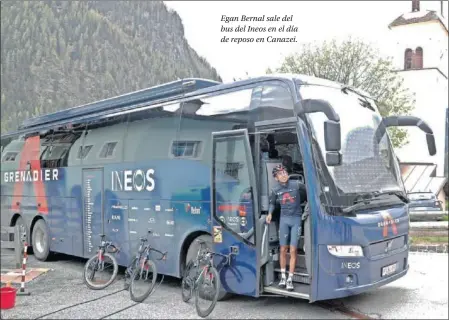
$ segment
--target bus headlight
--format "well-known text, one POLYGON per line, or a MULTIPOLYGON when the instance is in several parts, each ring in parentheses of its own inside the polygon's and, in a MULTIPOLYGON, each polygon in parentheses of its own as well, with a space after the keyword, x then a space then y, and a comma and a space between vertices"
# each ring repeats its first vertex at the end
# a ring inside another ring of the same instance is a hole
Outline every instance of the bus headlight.
POLYGON ((328 245, 327 247, 330 254, 331 254, 338 257, 363 257, 363 251, 361 246, 345 245, 328 245))

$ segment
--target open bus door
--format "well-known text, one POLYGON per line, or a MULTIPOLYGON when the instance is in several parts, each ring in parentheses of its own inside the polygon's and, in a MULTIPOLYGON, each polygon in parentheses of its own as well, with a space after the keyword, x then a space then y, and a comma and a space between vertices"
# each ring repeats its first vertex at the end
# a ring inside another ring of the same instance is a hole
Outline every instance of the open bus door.
POLYGON ((259 282, 260 276, 258 247, 255 240, 257 235, 254 227, 259 224, 259 218, 258 199, 253 161, 247 129, 239 129, 212 133, 212 140, 211 209, 212 241, 213 251, 223 254, 234 253, 229 266, 220 264, 220 257, 216 257, 216 261, 220 275, 221 284, 227 292, 255 297, 259 296, 259 282))

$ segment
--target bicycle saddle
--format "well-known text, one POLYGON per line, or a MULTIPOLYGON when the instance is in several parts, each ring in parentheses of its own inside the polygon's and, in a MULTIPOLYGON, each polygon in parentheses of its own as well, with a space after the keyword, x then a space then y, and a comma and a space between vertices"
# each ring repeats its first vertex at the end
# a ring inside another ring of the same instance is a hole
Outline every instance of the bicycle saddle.
POLYGON ((98 235, 102 238, 106 236, 105 234, 100 234, 98 235))
POLYGON ((144 242, 148 241, 148 239, 143 237, 140 237, 140 240, 144 242))

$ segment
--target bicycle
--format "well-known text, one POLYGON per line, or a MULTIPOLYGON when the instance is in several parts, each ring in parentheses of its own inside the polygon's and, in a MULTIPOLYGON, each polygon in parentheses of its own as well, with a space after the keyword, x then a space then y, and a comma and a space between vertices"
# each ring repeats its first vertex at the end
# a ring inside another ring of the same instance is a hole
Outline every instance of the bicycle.
POLYGON ((90 289, 97 290, 103 289, 107 287, 116 279, 118 272, 118 264, 115 257, 111 254, 118 252, 120 250, 115 246, 113 245, 111 241, 104 241, 105 234, 100 234, 101 240, 101 244, 99 245, 99 249, 96 254, 89 259, 86 263, 83 272, 84 282, 90 289), (98 284, 94 282, 95 274, 99 271, 105 271, 105 258, 111 260, 112 267, 112 272, 108 281, 102 281, 98 284), (93 264, 93 270, 91 274, 88 274, 89 268, 93 264))
MULTIPOLYGON (((126 272, 130 277, 129 290, 131 299, 136 302, 143 302, 153 291, 158 273, 156 265, 150 258, 151 251, 155 251, 163 256, 156 260, 166 260, 167 252, 162 252, 152 247, 148 244, 144 244, 149 240, 141 236, 140 240, 141 242, 137 254, 125 272, 125 289, 126 287, 126 272), (139 279, 145 282, 149 281, 149 283, 142 295, 137 295, 135 292, 137 288, 139 279)), ((149 229, 148 234, 152 233, 149 229)))
POLYGON ((219 256, 223 257, 226 265, 230 265, 231 257, 233 253, 226 255, 210 251, 206 246, 205 252, 201 250, 206 243, 204 240, 195 240, 200 244, 200 248, 195 259, 188 262, 185 269, 182 280, 182 298, 184 302, 188 302, 192 296, 192 292, 195 291, 195 306, 198 315, 203 318, 207 317, 213 310, 217 302, 221 283, 220 280, 219 273, 213 264, 213 256, 219 256), (211 304, 208 308, 202 309, 199 304, 200 293, 200 289, 205 285, 211 286, 212 280, 215 280, 215 288, 211 290, 210 294, 205 294, 205 292, 201 292, 203 296, 207 297, 206 299, 211 301, 211 304))

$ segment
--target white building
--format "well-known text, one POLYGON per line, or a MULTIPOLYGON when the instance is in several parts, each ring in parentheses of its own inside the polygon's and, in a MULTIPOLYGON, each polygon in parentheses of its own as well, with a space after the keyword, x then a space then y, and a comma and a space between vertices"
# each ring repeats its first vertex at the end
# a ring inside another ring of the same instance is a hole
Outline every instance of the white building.
POLYGON ((417 128, 408 128, 409 138, 409 144, 396 151, 401 161, 435 163, 437 167, 437 176, 444 176, 444 161, 446 129, 446 110, 448 106, 448 30, 447 23, 441 12, 425 9, 426 3, 418 0, 413 0, 410 7, 411 12, 405 13, 394 20, 389 26, 394 47, 392 54, 397 72, 403 77, 405 86, 415 95, 416 103, 412 114, 423 119, 430 125, 434 132, 436 141, 437 151, 436 156, 429 156, 427 151, 425 134, 417 128))
POLYGON ((415 127, 407 129, 409 143, 396 151, 402 163, 403 176, 408 192, 432 191, 444 202, 443 186, 447 180, 447 159, 445 155, 447 151, 447 139, 448 77, 448 29, 447 22, 443 14, 443 1, 440 10, 435 10, 435 0, 429 9, 429 2, 411 0, 410 11, 403 14, 389 24, 391 40, 393 44, 393 61, 398 72, 404 80, 404 84, 415 97, 416 101, 415 108, 411 113, 427 122, 434 132, 437 150, 437 154, 433 157, 428 154, 425 133, 415 127), (411 174, 410 168, 419 173, 415 180, 408 178, 411 174))

